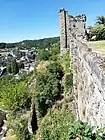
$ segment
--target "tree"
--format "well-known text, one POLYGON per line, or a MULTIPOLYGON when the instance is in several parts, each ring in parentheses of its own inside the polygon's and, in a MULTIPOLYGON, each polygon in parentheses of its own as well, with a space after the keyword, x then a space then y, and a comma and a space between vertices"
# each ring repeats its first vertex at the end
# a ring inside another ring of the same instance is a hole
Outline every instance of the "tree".
POLYGON ((14 75, 18 73, 19 71, 18 62, 17 64, 16 59, 14 59, 13 61, 12 59, 11 68, 12 72, 14 75))
POLYGON ((11 110, 13 111, 14 109, 14 112, 18 110, 24 109, 25 108, 29 108, 31 102, 29 94, 27 91, 27 86, 25 82, 23 80, 22 82, 12 83, 7 82, 9 83, 9 84, 5 86, 4 85, 1 89, 1 95, 0 104, 0 108, 2 108, 4 110, 11 110))
POLYGON ((60 38, 58 37, 55 37, 51 38, 47 38, 36 40, 25 40, 21 42, 13 43, 0 43, 0 48, 6 48, 4 47, 11 48, 16 48, 14 47, 20 48, 24 48, 22 49, 26 48, 29 49, 33 47, 34 48, 42 49, 47 48, 51 48, 52 46, 52 44, 54 44, 58 42, 59 42, 60 38))
POLYGON ((54 46, 51 48, 51 55, 56 55, 60 53, 60 43, 59 42, 52 45, 54 46))
POLYGON ((103 25, 95 25, 93 28, 92 32, 91 33, 91 37, 94 36, 96 36, 96 40, 105 40, 105 26, 103 25))
POLYGON ((37 79, 36 84, 36 95, 35 93, 36 99, 35 97, 36 101, 36 105, 38 112, 39 117, 43 117, 47 112, 47 109, 50 108, 51 108, 52 104, 57 100, 59 93, 59 82, 56 78, 55 75, 47 74, 45 75, 38 75, 36 81, 37 79))
POLYGON ((0 43, 0 49, 2 49, 6 48, 6 43, 0 43))
POLYGON ((96 25, 92 26, 94 27, 90 26, 89 25, 87 32, 88 30, 87 35, 88 39, 91 40, 93 39, 97 41, 98 40, 105 40, 105 16, 98 16, 96 20, 96 25))
POLYGON ((98 16, 97 19, 96 24, 101 24, 105 25, 105 16, 98 16))
POLYGON ((18 65, 19 69, 24 69, 24 63, 20 62, 18 65))
POLYGON ((39 49, 38 58, 40 61, 43 60, 49 60, 49 58, 51 55, 49 51, 44 49, 40 50, 39 49))
POLYGON ((7 65, 7 69, 8 73, 12 73, 11 64, 12 63, 8 63, 7 65))
POLYGON ((51 55, 50 60, 57 61, 60 51, 60 43, 59 42, 52 45, 53 46, 50 50, 51 55))
POLYGON ((35 97, 36 101, 36 105, 39 117, 43 117, 47 112, 47 109, 52 107, 53 103, 59 99, 60 99, 62 91, 61 83, 60 82, 63 76, 63 73, 62 68, 58 63, 54 62, 50 64, 48 64, 50 65, 46 67, 46 73, 42 74, 44 73, 37 73, 36 80, 36 94, 35 92, 36 99, 35 97))
POLYGON ((55 62, 51 63, 51 64, 47 66, 47 71, 52 74, 55 75, 58 80, 61 80, 64 75, 63 69, 59 63, 55 62))

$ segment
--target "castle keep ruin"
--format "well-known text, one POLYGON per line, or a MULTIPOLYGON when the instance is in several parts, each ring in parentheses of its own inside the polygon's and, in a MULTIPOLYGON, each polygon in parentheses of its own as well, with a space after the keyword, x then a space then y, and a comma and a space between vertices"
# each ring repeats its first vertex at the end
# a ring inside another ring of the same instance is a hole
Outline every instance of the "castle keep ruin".
POLYGON ((65 9, 60 9, 59 14, 59 21, 60 31, 60 35, 61 51, 61 55, 64 55, 70 47, 70 34, 73 34, 77 37, 75 38, 81 39, 85 38, 86 28, 85 30, 86 17, 83 13, 83 15, 79 15, 74 17, 73 16, 68 14, 68 11, 65 11, 65 9))
POLYGON ((68 51, 70 52, 71 62, 71 67, 73 71, 73 93, 75 101, 76 107, 76 111, 77 119, 88 122, 89 123, 94 126, 105 127, 105 56, 103 56, 98 53, 92 51, 89 47, 86 41, 84 41, 85 37, 85 32, 86 32, 85 28, 86 16, 84 15, 74 17, 69 15, 68 12, 63 9, 61 9, 59 13, 60 29, 60 35, 61 51, 61 55, 63 55, 68 51))

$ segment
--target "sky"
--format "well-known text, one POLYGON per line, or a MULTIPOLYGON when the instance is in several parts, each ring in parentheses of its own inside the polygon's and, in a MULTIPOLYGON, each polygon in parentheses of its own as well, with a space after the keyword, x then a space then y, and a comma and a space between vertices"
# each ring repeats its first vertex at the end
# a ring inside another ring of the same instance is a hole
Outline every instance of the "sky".
POLYGON ((0 0, 0 42, 15 42, 24 40, 29 39, 38 39, 42 38, 58 36, 60 35, 59 30, 59 24, 58 13, 60 8, 65 8, 65 9, 70 12, 68 13, 75 16, 81 14, 86 14, 87 18, 87 27, 88 25, 92 25, 94 24, 96 20, 96 16, 98 16, 105 15, 105 0, 0 0))

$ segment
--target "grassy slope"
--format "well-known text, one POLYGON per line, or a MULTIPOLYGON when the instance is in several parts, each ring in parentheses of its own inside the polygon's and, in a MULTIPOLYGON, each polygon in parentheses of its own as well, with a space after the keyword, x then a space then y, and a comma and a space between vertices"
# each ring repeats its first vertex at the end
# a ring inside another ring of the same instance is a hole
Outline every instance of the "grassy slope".
POLYGON ((88 42, 89 47, 91 47, 93 51, 94 51, 101 54, 105 55, 105 40, 101 41, 92 41, 88 42))

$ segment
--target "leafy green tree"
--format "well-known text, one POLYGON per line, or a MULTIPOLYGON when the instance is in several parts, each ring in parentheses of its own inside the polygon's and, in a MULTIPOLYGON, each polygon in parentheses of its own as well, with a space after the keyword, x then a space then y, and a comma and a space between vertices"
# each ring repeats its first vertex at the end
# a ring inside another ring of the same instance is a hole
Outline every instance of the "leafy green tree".
POLYGON ((49 59, 51 55, 49 51, 44 49, 40 50, 39 49, 38 56, 38 60, 41 60, 39 61, 44 60, 49 60, 49 59))
POLYGON ((0 49, 2 49, 6 48, 6 43, 0 43, 0 49))
POLYGON ((28 108, 29 106, 29 102, 27 101, 30 101, 30 96, 28 95, 26 83, 22 81, 22 82, 13 83, 9 83, 8 85, 2 87, 0 92, 1 96, 0 101, 0 108, 4 109, 5 110, 19 110, 23 108, 28 108))
POLYGON ((58 80, 61 80, 64 74, 62 66, 57 62, 52 62, 51 64, 47 66, 47 71, 52 74, 56 76, 58 80))
POLYGON ((47 38, 36 40, 25 40, 21 42, 15 43, 6 43, 8 44, 4 43, 0 43, 0 48, 6 48, 4 47, 11 48, 15 48, 15 47, 24 49, 25 48, 27 49, 34 48, 38 49, 36 48, 40 49, 51 48, 53 44, 57 43, 58 41, 59 43, 60 38, 58 37, 54 37, 52 38, 47 38))
POLYGON ((47 109, 50 108, 51 108, 51 107, 54 102, 55 101, 57 100, 59 92, 59 90, 58 86, 59 82, 56 78, 55 76, 49 75, 41 75, 39 76, 38 76, 36 80, 37 80, 36 85, 36 95, 35 93, 36 99, 36 104, 39 116, 40 117, 44 116, 47 112, 47 109))
POLYGON ((105 25, 105 16, 98 16, 96 20, 97 20, 96 23, 96 24, 100 24, 98 25, 102 24, 105 25))
POLYGON ((12 63, 8 63, 7 65, 7 69, 8 73, 12 73, 11 64, 12 63))
POLYGON ((101 25, 95 25, 93 28, 92 33, 91 31, 91 36, 96 36, 95 40, 105 40, 105 26, 101 25))
POLYGON ((38 73, 36 77, 36 94, 35 92, 36 100, 36 106, 39 113, 39 117, 40 117, 44 116, 47 112, 47 109, 51 107, 55 101, 59 99, 61 97, 62 89, 60 82, 61 78, 62 80, 63 74, 62 67, 58 64, 55 62, 52 63, 48 65, 50 66, 47 66, 47 70, 46 73, 42 74, 44 73, 38 73))
POLYGON ((11 68, 12 72, 14 75, 18 73, 19 71, 18 62, 17 64, 16 59, 15 59, 13 60, 12 60, 11 64, 11 68))
POLYGON ((51 51, 50 49, 51 55, 50 60, 57 61, 58 57, 60 53, 60 44, 59 43, 55 43, 51 49, 51 51))
POLYGON ((18 65, 19 69, 24 69, 24 63, 20 62, 18 65))
POLYGON ((60 53, 60 43, 56 43, 52 45, 54 46, 51 48, 51 55, 56 55, 60 53))
POLYGON ((95 24, 92 28, 92 26, 88 27, 89 31, 90 32, 86 35, 88 35, 88 39, 91 40, 94 35, 95 38, 93 39, 97 41, 98 40, 105 40, 105 16, 98 16, 96 20, 96 26, 95 24))
POLYGON ((91 26, 88 27, 87 39, 90 40, 95 40, 96 41, 101 40, 105 40, 105 16, 98 16, 96 20, 96 23, 93 27, 91 26))

